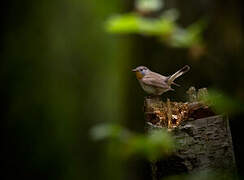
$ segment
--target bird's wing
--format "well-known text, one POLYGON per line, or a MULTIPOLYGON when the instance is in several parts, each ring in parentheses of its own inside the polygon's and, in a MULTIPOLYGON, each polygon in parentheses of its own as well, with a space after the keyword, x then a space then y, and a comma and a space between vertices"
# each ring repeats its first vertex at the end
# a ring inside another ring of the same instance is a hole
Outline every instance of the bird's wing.
POLYGON ((142 78, 143 83, 147 84, 145 85, 155 86, 153 87, 164 88, 164 89, 171 88, 169 86, 166 82, 167 77, 161 75, 157 73, 151 72, 149 73, 142 78))

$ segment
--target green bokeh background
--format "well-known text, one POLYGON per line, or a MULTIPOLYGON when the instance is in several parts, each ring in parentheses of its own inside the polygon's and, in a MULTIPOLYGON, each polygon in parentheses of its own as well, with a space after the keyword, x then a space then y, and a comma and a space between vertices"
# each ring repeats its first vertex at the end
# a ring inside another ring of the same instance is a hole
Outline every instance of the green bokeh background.
MULTIPOLYGON (((2 104, 1 114, 4 130, 3 152, 4 174, 8 179, 12 177, 38 179, 147 179, 148 175, 144 161, 133 160, 126 163, 120 163, 118 159, 110 157, 104 147, 104 143, 92 141, 89 131, 94 125, 105 122, 119 123, 131 130, 137 132, 144 132, 144 124, 142 107, 145 94, 141 89, 133 74, 131 69, 139 65, 145 65, 153 70, 168 75, 186 64, 191 65, 191 71, 176 82, 182 85, 174 92, 167 92, 162 98, 169 97, 173 100, 186 100, 185 92, 192 84, 198 88, 205 87, 218 89, 243 102, 244 96, 243 70, 244 66, 243 36, 244 24, 243 4, 241 0, 228 0, 224 1, 216 0, 187 1, 175 0, 165 2, 165 8, 176 8, 180 13, 179 24, 185 27, 203 17, 208 19, 208 25, 203 36, 207 48, 206 53, 198 58, 192 57, 192 49, 186 48, 174 48, 167 46, 154 37, 139 35, 117 35, 106 32, 104 25, 107 19, 114 14, 125 13, 133 10, 133 1, 106 0, 72 0, 68 1, 60 0, 38 0, 34 1, 28 0, 19 1, 11 0, 2 5, 1 18, 3 26, 1 30, 1 65, 0 69, 2 104)), ((237 165, 242 163, 244 159, 242 153, 240 124, 244 114, 239 114, 232 117, 233 140, 237 158, 237 165)), ((238 168, 242 170, 241 164, 238 168)))

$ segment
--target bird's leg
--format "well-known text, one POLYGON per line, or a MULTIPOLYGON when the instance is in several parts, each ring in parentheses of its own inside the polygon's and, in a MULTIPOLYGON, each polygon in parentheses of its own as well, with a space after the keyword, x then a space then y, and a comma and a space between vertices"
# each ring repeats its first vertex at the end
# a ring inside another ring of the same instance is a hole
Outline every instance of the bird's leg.
POLYGON ((151 99, 155 96, 152 94, 150 94, 146 96, 146 98, 151 99))
POLYGON ((145 98, 154 99, 160 99, 162 97, 159 95, 151 94, 149 95, 145 98))
POLYGON ((148 95, 144 98, 148 99, 151 99, 152 95, 148 95))

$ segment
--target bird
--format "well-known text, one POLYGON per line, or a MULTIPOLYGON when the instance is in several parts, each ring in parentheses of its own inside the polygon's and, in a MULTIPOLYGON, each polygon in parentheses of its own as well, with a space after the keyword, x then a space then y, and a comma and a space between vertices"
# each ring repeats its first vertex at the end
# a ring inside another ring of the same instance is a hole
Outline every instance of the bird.
POLYGON ((190 66, 186 65, 185 66, 173 74, 169 76, 164 76, 158 73, 152 71, 146 67, 144 66, 139 66, 134 69, 131 70, 134 72, 135 72, 137 80, 138 80, 143 90, 147 93, 151 95, 155 95, 159 96, 168 91, 174 91, 174 89, 170 87, 172 86, 170 85, 180 86, 173 81, 190 70, 190 66))

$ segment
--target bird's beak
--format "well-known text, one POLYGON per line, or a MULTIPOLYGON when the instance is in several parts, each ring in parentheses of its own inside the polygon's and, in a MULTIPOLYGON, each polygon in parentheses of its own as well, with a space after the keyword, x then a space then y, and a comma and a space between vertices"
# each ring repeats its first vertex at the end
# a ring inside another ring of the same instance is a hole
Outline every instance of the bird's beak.
POLYGON ((137 70, 136 69, 132 69, 132 72, 136 72, 137 70))

